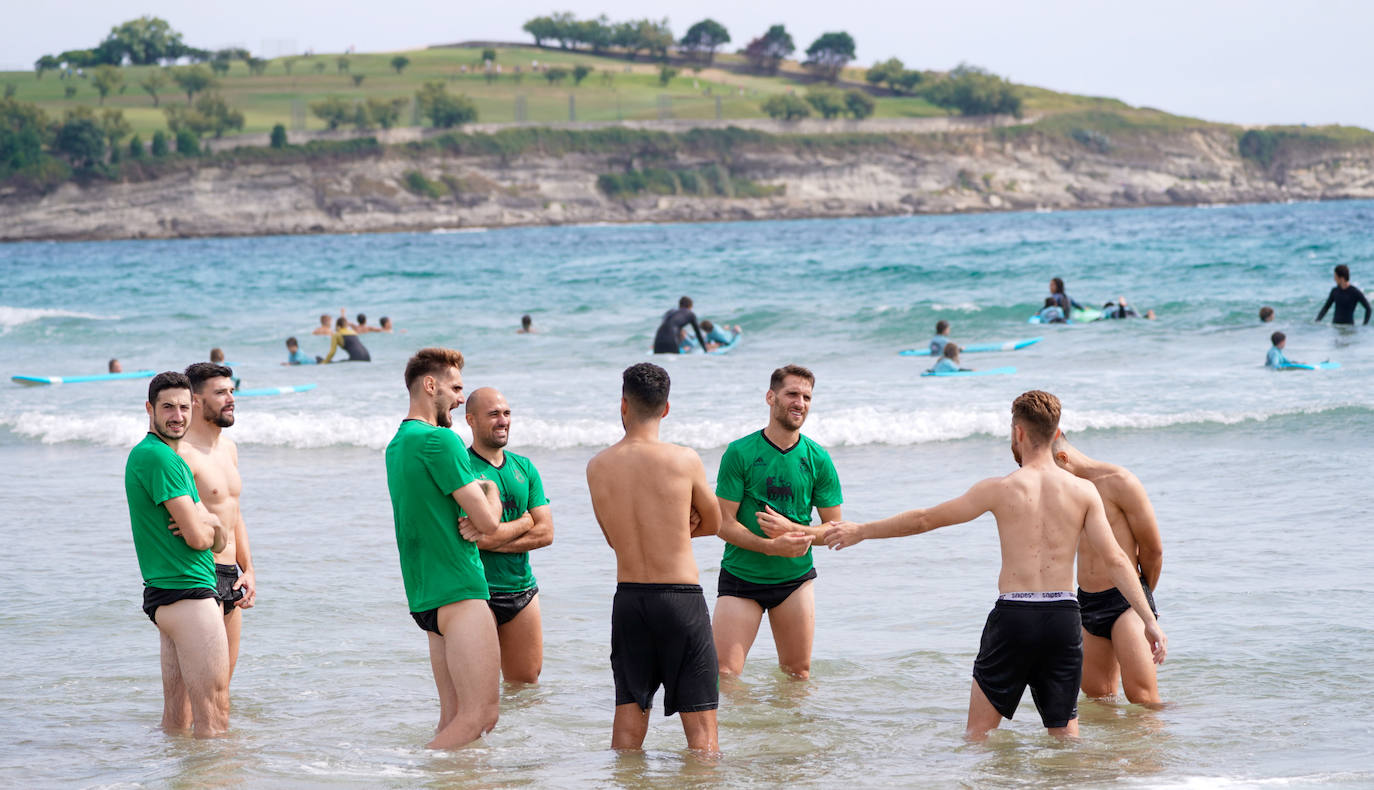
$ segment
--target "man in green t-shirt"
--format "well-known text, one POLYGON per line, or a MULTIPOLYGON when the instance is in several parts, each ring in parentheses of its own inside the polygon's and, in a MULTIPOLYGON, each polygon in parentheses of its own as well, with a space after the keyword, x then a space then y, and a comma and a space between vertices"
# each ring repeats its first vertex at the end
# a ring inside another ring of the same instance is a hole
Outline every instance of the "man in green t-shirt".
POLYGON ((489 606, 495 616, 500 647, 502 674, 507 682, 537 683, 542 667, 542 628, 537 585, 527 552, 550 545, 553 539, 553 519, 538 471, 526 457, 504 450, 509 438, 512 410, 503 395, 493 388, 481 388, 472 392, 467 402, 465 418, 473 433, 473 444, 468 450, 472 468, 477 477, 497 484, 502 508, 501 522, 497 530, 476 540, 490 593, 489 606))
POLYGON ((767 427, 731 443, 721 459, 716 491, 721 511, 720 537, 727 542, 721 565, 713 631, 722 675, 740 675, 765 611, 770 619, 781 669, 796 678, 808 679, 814 632, 814 606, 812 542, 824 535, 825 525, 810 525, 812 507, 818 509, 822 523, 841 520, 842 495, 838 475, 826 450, 800 433, 811 404, 814 375, 804 367, 790 365, 774 370, 765 399, 771 412, 767 427))
POLYGON ((498 720, 500 655, 495 625, 487 605, 488 589, 475 540, 498 529, 501 511, 495 484, 474 477, 467 452, 452 428, 452 410, 463 403, 462 354, 452 349, 426 348, 416 353, 407 363, 404 376, 409 395, 409 412, 385 451, 387 478, 403 579, 411 614, 420 628, 428 633, 431 664, 441 704, 439 726, 429 748, 455 748, 474 741, 493 728, 498 720), (459 525, 460 507, 469 516, 459 525))
POLYGON ((135 549, 144 584, 143 609, 160 631, 164 710, 161 726, 168 731, 191 728, 197 737, 217 736, 227 731, 229 669, 227 640, 216 596, 216 579, 212 552, 222 550, 227 536, 222 523, 201 504, 191 470, 175 450, 187 430, 192 410, 191 386, 185 375, 171 371, 158 374, 150 383, 145 409, 149 418, 149 433, 129 452, 125 472, 125 488, 135 549))

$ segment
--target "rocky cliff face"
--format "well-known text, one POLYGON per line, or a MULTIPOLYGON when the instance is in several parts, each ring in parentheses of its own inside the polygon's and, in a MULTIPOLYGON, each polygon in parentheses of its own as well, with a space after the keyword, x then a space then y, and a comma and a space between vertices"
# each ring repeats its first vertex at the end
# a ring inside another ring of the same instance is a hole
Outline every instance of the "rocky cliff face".
POLYGON ((646 163, 635 154, 455 156, 390 147, 383 155, 318 163, 201 165, 139 183, 67 184, 44 196, 0 190, 0 240, 164 238, 194 236, 407 231, 468 227, 600 222, 655 222, 851 216, 1010 210, 1039 210, 1363 198, 1374 198, 1374 147, 1319 150, 1287 154, 1263 168, 1238 156, 1234 136, 1224 131, 1201 130, 1110 141, 1078 141, 1030 133, 1015 136, 989 130, 952 134, 895 136, 879 144, 809 146, 779 138, 775 143, 703 156, 680 154, 646 163), (597 176, 636 167, 692 168, 723 163, 735 177, 782 189, 774 196, 758 198, 645 195, 613 200, 598 189, 597 176), (444 186, 442 198, 425 197, 406 187, 412 170, 444 186))

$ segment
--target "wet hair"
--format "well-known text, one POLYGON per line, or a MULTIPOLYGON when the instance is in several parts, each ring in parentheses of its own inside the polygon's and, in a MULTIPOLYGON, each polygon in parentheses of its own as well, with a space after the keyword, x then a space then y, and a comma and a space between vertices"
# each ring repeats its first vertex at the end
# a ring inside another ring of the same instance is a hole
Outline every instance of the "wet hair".
POLYGON ((709 332, 714 328, 714 324, 709 320, 702 320, 700 324, 701 327, 704 331, 709 332))
POLYGON ((813 386, 815 382, 815 376, 809 369, 795 364, 789 364, 774 370, 770 378, 770 390, 776 392, 782 388, 786 377, 791 376, 802 378, 813 386))
POLYGON ((156 405, 159 394, 163 391, 169 389, 182 389, 191 390, 191 384, 186 375, 176 371, 165 371, 155 376, 149 384, 148 393, 148 403, 156 405))
POLYGON ((938 320, 935 326, 935 330, 936 334, 942 334, 949 329, 950 323, 945 320, 938 320))
POLYGON ((1055 300, 1051 297, 1046 297, 1044 303, 1044 307, 1050 307, 1057 306, 1055 300))
POLYGON ((687 296, 682 296, 679 300, 679 308, 689 309, 693 306, 693 302, 691 298, 687 296))
POLYGON ((366 323, 366 315, 360 312, 357 316, 356 322, 358 325, 362 325, 366 323))
POLYGON ((1058 398, 1052 394, 1039 390, 1032 390, 1022 394, 1015 399, 1012 405, 1013 421, 1020 424, 1034 444, 1041 445, 1051 442, 1058 432, 1058 425, 1061 413, 1061 404, 1058 398))
POLYGON ((1259 317, 1262 322, 1271 320, 1274 316, 1275 312, 1273 308, 1268 306, 1262 306, 1259 311, 1259 317))
POLYGON ((382 316, 379 320, 379 324, 384 327, 390 323, 390 318, 386 316, 382 316))
POLYGON ((1274 332, 1271 336, 1271 343, 1275 346, 1282 342, 1286 341, 1286 335, 1282 332, 1274 332))
POLYGON ((298 342, 296 337, 292 336, 287 338, 285 342, 287 347, 298 346, 298 342))
POLYGON ((1051 281, 1051 293, 1064 294, 1065 292, 1065 287, 1063 279, 1055 276, 1051 281))
POLYGON ((624 369, 622 376, 622 394, 630 408, 636 415, 647 417, 661 414, 663 408, 668 402, 671 383, 669 375, 666 370, 652 363, 639 363, 624 369))
POLYGON ((1335 265, 1334 272, 1335 276, 1348 281, 1350 278, 1350 274, 1348 266, 1344 264, 1335 265))
POLYGON ((116 358, 111 358, 107 364, 107 368, 108 372, 114 372, 114 367, 118 364, 119 360, 116 358))
POLYGON ((952 360, 957 360, 959 351, 957 344, 950 342, 945 344, 942 351, 942 356, 952 360))
POLYGON ((199 394, 202 390, 206 381, 213 378, 224 377, 232 379, 233 375, 232 368, 211 362, 198 362, 187 367, 184 374, 188 381, 190 387, 194 393, 199 394))
POLYGON ((216 363, 222 363, 224 360, 224 353, 221 348, 216 347, 211 349, 209 355, 209 361, 216 363))
POLYGON ((348 321, 346 317, 340 316, 335 322, 335 328, 346 328, 348 325, 348 321))
POLYGON ((321 314, 320 317, 320 322, 322 326, 327 326, 330 320, 330 316, 327 314, 321 314))
POLYGON ((407 389, 411 388, 415 382, 426 376, 433 376, 450 368, 462 369, 465 363, 462 353, 457 350, 438 347, 430 347, 422 349, 409 359, 405 367, 404 378, 407 389))
POLYGON ((521 323, 522 327, 527 329, 531 327, 532 323, 532 317, 527 314, 521 316, 521 323))

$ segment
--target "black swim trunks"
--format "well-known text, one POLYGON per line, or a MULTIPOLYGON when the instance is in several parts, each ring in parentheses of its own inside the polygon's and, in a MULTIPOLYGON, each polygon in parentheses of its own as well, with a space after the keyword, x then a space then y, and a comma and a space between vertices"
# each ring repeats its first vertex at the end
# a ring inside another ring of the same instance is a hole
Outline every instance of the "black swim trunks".
MULTIPOLYGON (((1081 608, 1082 628, 1094 636, 1111 639, 1113 625, 1119 617, 1131 608, 1130 604, 1116 587, 1099 592, 1085 592, 1080 587, 1077 593, 1081 608)), ((1157 617, 1158 613, 1152 594, 1152 590, 1142 577, 1140 581, 1151 609, 1157 617)))
POLYGON ((689 584, 640 584, 618 583, 613 602, 611 663, 616 690, 616 705, 635 703, 643 710, 650 710, 658 687, 663 685, 665 717, 678 712, 697 712, 716 709, 718 705, 718 665, 709 616, 701 586, 689 584))
POLYGON ((180 600, 210 598, 216 598, 216 591, 210 588, 200 587, 185 589, 171 589, 159 588, 145 585, 143 593, 143 610, 152 622, 156 624, 155 612, 158 607, 172 604, 180 600))
POLYGON ((755 601, 765 610, 770 610, 782 603, 803 584, 818 577, 814 566, 804 575, 791 581, 775 584, 758 584, 741 579, 722 568, 718 580, 718 596, 739 597, 755 601))
POLYGON ((443 635, 439 628, 437 617, 438 607, 421 612, 411 612, 412 617, 416 623, 422 630, 430 632, 443 637, 443 635))
POLYGON ((1077 704, 1082 672, 1082 637, 1078 602, 1071 599, 1054 601, 1015 601, 999 600, 987 618, 973 672, 973 678, 1002 717, 1012 719, 1027 685, 1031 686, 1032 696, 1045 728, 1063 727, 1077 717, 1077 704))
POLYGON ((534 598, 538 591, 538 586, 518 592, 491 592, 488 604, 496 619, 497 625, 504 625, 516 617, 534 598))
POLYGON ((240 576, 238 565, 215 564, 217 584, 216 597, 222 604, 224 614, 228 615, 236 608, 234 602, 242 598, 244 594, 242 587, 236 591, 233 586, 240 576))

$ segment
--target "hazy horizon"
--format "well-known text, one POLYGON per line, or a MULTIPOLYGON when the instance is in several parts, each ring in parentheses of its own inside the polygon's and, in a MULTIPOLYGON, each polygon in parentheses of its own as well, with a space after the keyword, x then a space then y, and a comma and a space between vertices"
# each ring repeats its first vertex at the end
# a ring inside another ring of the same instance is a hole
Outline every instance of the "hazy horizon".
POLYGON ((1070 93, 1109 97, 1178 114, 1237 124, 1342 124, 1374 129, 1374 107, 1368 88, 1354 81, 1374 71, 1374 56, 1364 39, 1374 24, 1374 5, 1347 0, 1324 0, 1302 5, 1272 0, 1161 0, 1149 7, 1070 0, 1046 0, 1033 4, 997 0, 930 8, 861 0, 843 7, 773 2, 746 4, 701 0, 686 14, 679 7, 612 0, 458 7, 431 0, 397 0, 381 15, 370 6, 344 6, 311 0, 286 5, 246 0, 231 7, 186 6, 164 0, 97 2, 77 0, 63 4, 26 5, 13 9, 0 36, 0 70, 29 70, 40 55, 96 45, 116 24, 146 14, 165 18, 192 45, 211 49, 239 45, 268 58, 305 50, 383 52, 468 40, 533 41, 520 27, 530 17, 566 10, 583 19, 605 13, 613 20, 667 16, 677 37, 700 18, 713 17, 731 31, 733 52, 773 24, 785 23, 801 53, 820 33, 844 29, 856 39, 859 66, 896 55, 912 68, 947 69, 964 62, 980 65, 1020 83, 1070 93))

